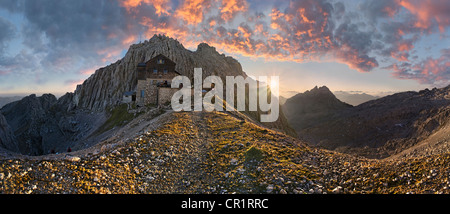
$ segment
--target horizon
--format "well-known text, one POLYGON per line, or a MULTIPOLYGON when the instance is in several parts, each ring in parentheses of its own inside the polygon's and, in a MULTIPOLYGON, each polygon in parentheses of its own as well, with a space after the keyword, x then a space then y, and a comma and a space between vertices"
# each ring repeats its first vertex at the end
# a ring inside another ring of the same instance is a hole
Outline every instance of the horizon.
POLYGON ((240 0, 212 2, 208 0, 190 1, 163 1, 153 2, 146 0, 86 1, 53 1, 40 2, 23 0, 19 1, 1 1, 0 6, 0 28, 5 29, 0 35, 0 96, 26 96, 32 94, 40 95, 50 93, 58 97, 72 91, 97 69, 108 65, 122 58, 130 46, 149 39, 156 34, 161 34, 177 40, 187 49, 196 50, 198 44, 204 42, 216 48, 218 52, 237 59, 241 64, 244 72, 252 76, 280 76, 280 95, 286 97, 309 90, 316 86, 327 86, 332 91, 357 91, 375 96, 394 93, 444 87, 450 84, 450 17, 447 12, 450 6, 445 0, 427 1, 378 1, 374 0, 360 1, 267 1, 240 0))

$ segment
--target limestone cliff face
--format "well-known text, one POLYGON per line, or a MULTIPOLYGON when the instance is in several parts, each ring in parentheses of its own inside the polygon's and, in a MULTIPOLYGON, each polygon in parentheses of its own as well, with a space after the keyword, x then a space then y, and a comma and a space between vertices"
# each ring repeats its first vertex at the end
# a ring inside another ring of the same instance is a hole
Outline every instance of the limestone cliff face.
POLYGON ((0 111, 0 147, 5 148, 11 151, 18 152, 19 152, 14 134, 3 115, 2 115, 0 111))
POLYGON ((226 56, 217 52, 215 48, 203 43, 199 44, 197 50, 193 52, 183 47, 183 45, 177 41, 168 37, 156 35, 149 40, 139 44, 132 45, 129 49, 125 57, 110 65, 99 69, 81 85, 79 85, 74 93, 73 100, 73 104, 80 108, 88 109, 96 111, 102 111, 108 106, 120 104, 123 92, 128 91, 135 90, 137 83, 136 70, 138 63, 145 62, 160 54, 164 55, 176 63, 176 70, 180 73, 192 79, 194 68, 198 67, 203 69, 203 76, 216 75, 221 77, 241 75, 246 77, 239 62, 231 57, 226 56))

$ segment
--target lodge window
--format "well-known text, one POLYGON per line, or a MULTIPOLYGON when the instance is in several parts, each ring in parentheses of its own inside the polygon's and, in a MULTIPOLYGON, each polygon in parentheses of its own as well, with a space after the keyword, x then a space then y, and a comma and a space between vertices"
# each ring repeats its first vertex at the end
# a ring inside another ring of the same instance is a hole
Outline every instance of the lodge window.
POLYGON ((157 68, 156 70, 155 68, 153 71, 153 74, 157 74, 158 72, 157 68))
POLYGON ((163 72, 164 74, 168 74, 168 70, 166 69, 164 69, 163 72))
POLYGON ((164 59, 158 59, 157 63, 160 64, 164 64, 164 59))

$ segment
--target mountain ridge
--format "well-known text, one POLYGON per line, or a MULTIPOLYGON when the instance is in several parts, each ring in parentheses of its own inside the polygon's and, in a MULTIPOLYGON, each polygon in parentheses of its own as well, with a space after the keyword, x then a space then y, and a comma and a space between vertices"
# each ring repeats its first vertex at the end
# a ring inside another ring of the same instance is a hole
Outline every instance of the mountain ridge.
POLYGON ((398 93, 374 100, 366 102, 354 107, 335 112, 332 117, 326 118, 313 126, 302 129, 298 132, 299 136, 315 145, 322 146, 329 149, 337 149, 342 152, 349 152, 375 158, 373 157, 381 158, 390 156, 408 148, 416 144, 425 139, 448 123, 450 112, 450 86, 438 89, 435 88, 431 90, 427 89, 416 92, 411 91, 407 92, 398 93))

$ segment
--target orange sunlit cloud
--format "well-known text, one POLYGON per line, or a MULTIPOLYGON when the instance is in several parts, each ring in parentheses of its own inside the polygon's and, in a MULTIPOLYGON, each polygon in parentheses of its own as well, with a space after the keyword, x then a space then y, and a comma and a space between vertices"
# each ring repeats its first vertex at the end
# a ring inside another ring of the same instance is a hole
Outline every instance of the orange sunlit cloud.
POLYGON ((82 4, 77 1, 66 1, 62 4, 56 4, 51 1, 19 1, 1 1, 0 9, 6 13, 0 18, 0 25, 3 30, 0 37, 0 85, 12 86, 9 80, 18 77, 22 78, 37 77, 32 82, 42 85, 52 72, 72 74, 71 79, 79 79, 77 75, 88 75, 95 71, 82 69, 102 66, 121 58, 132 43, 151 38, 155 34, 161 34, 176 39, 185 47, 193 51, 199 43, 205 42, 227 55, 235 56, 239 61, 242 56, 265 61, 314 62, 336 62, 347 65, 352 70, 362 72, 378 72, 382 70, 389 70, 395 78, 415 80, 420 83, 437 84, 450 83, 450 51, 446 49, 449 45, 450 15, 450 5, 447 0, 366 0, 362 1, 328 0, 275 1, 265 0, 99 0, 93 1, 81 0, 82 4), (4 16, 9 13, 17 15, 4 16), (48 11, 59 11, 54 14, 48 11), (87 10, 88 6, 95 10, 87 10))
POLYGON ((156 15, 157 14, 160 16, 164 14, 166 15, 170 15, 170 13, 168 11, 170 1, 168 0, 119 0, 121 6, 126 8, 129 11, 134 9, 137 7, 138 7, 143 4, 149 4, 153 5, 156 11, 156 15))
POLYGON ((203 14, 210 8, 211 4, 211 0, 185 0, 180 7, 176 12, 176 16, 187 22, 187 24, 194 25, 198 24, 203 21, 203 14))
POLYGON ((222 1, 222 7, 220 8, 221 16, 225 21, 228 21, 232 19, 236 16, 237 13, 247 11, 248 7, 246 0, 224 0, 226 1, 222 1))
MULTIPOLYGON (((147 15, 140 18, 139 23, 146 27, 145 36, 150 37, 154 34, 163 34, 170 37, 176 38, 188 48, 193 48, 200 42, 206 42, 224 52, 255 58, 263 58, 272 60, 301 62, 314 61, 319 61, 323 58, 334 59, 339 62, 347 65, 352 69, 362 72, 367 72, 379 66, 378 58, 371 53, 372 43, 375 39, 372 35, 360 30, 358 26, 351 23, 336 24, 333 19, 333 10, 326 1, 318 1, 310 0, 290 2, 286 8, 274 7, 270 8, 270 12, 267 16, 255 15, 251 11, 251 6, 248 0, 183 0, 174 8, 170 8, 167 0, 150 1, 146 0, 128 0, 121 3, 124 7, 137 9, 140 4, 153 4, 158 16, 147 15), (158 8, 167 8, 167 11, 172 11, 172 15, 161 18, 160 15, 169 15, 158 8), (235 19, 241 14, 247 21, 235 19)), ((394 19, 402 6, 415 17, 413 25, 400 25, 392 30, 392 35, 395 39, 379 51, 397 62, 409 62, 410 52, 415 48, 414 44, 417 40, 416 36, 411 37, 410 34, 418 31, 409 27, 411 26, 428 31, 432 22, 437 22, 440 30, 448 25, 445 20, 447 16, 437 13, 436 3, 430 6, 418 1, 396 0, 396 1, 380 8, 381 12, 394 19), (422 7, 423 11, 418 10, 422 7)), ((129 37, 121 40, 126 44, 134 38, 129 37)))

